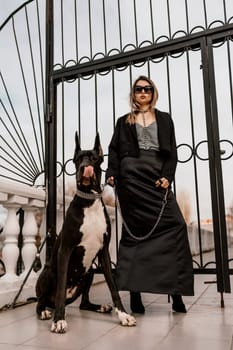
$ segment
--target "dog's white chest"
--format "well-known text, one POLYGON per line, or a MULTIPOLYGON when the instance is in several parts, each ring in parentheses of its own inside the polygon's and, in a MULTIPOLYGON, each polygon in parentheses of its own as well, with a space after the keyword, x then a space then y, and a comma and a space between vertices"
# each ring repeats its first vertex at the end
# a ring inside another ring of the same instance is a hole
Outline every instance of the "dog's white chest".
POLYGON ((83 234, 82 241, 81 239, 80 245, 84 247, 85 253, 83 260, 83 264, 87 271, 91 265, 93 260, 98 252, 103 246, 104 234, 107 230, 107 226, 105 217, 103 207, 101 200, 97 199, 91 207, 84 209, 84 220, 80 230, 83 234))

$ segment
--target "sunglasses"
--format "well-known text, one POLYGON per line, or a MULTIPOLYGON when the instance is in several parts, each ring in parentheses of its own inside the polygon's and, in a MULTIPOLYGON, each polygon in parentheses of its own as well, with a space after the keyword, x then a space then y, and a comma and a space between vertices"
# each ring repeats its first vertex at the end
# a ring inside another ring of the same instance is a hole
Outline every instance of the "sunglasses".
POLYGON ((154 89, 153 86, 149 85, 145 86, 143 86, 138 85, 134 87, 134 93, 142 93, 142 92, 144 89, 144 93, 148 94, 153 93, 154 89))

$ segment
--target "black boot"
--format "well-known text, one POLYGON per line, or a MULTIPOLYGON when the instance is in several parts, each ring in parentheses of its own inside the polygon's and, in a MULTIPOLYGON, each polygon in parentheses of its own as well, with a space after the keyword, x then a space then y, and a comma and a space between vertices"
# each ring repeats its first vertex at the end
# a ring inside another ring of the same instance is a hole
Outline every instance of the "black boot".
POLYGON ((183 304, 182 296, 180 295, 173 294, 171 295, 173 302, 172 307, 173 311, 181 313, 185 313, 187 312, 186 309, 184 302, 183 304))
POLYGON ((142 303, 140 292, 130 292, 130 305, 132 312, 141 314, 145 313, 145 309, 143 304, 142 303))

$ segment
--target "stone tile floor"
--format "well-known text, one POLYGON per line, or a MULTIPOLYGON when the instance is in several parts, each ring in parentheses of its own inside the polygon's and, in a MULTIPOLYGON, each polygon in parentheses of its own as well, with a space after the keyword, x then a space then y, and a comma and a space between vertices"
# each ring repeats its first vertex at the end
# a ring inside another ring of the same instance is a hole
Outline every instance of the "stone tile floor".
MULTIPOLYGON (((137 315, 137 327, 122 327, 114 314, 101 314, 79 310, 79 300, 67 307, 68 330, 66 334, 54 334, 49 331, 51 321, 41 321, 37 319, 35 312, 36 303, 32 303, 9 310, 0 312, 0 350, 47 350, 51 349, 62 350, 167 350, 173 349, 178 350, 233 350, 233 294, 224 294, 225 307, 221 309, 220 300, 220 295, 216 290, 216 283, 204 283, 214 281, 215 276, 195 275, 195 297, 184 297, 184 301, 188 310, 187 314, 177 314, 172 312, 166 295, 142 294, 143 301, 147 312, 143 315, 137 315)), ((91 288, 91 298, 92 302, 111 303, 110 295, 105 283, 98 283, 91 288)), ((129 304, 129 294, 122 291, 122 299, 126 308, 130 313, 129 304)))

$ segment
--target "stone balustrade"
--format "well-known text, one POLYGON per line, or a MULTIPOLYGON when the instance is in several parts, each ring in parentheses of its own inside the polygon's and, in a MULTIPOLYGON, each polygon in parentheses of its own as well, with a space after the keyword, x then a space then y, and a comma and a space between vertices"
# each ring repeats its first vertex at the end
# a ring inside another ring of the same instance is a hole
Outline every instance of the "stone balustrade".
POLYGON ((18 184, 12 181, 4 180, 0 180, 0 202, 7 211, 7 215, 3 230, 0 237, 3 243, 1 258, 4 263, 6 272, 5 275, 0 278, 0 307, 11 304, 30 271, 30 274, 25 284, 19 299, 24 301, 29 297, 33 297, 35 294, 34 290, 36 281, 38 274, 32 270, 30 270, 37 252, 37 248, 35 244, 35 238, 38 231, 38 227, 35 216, 36 211, 40 210, 43 220, 40 226, 40 231, 41 239, 45 238, 45 191, 41 188, 32 187, 22 184, 18 184), (20 208, 22 208, 24 212, 24 224, 22 228, 23 240, 23 244, 21 252, 22 259, 24 266, 23 272, 19 275, 17 275, 16 271, 17 262, 19 257, 18 236, 20 231, 19 216, 17 213, 20 208))

